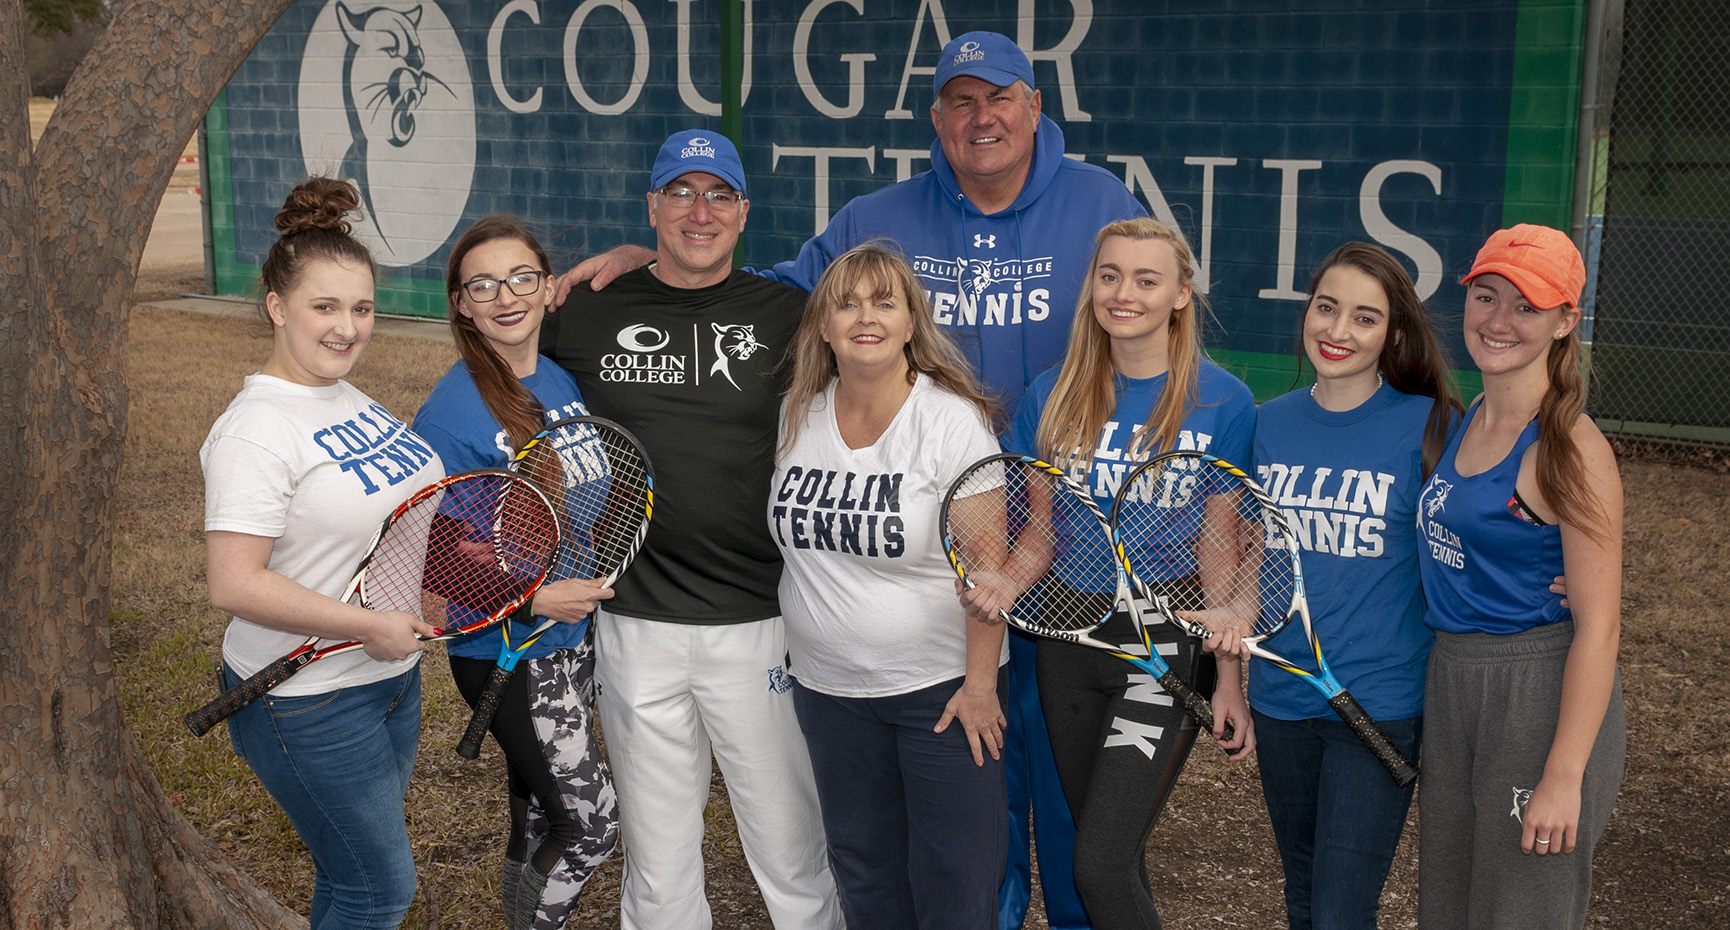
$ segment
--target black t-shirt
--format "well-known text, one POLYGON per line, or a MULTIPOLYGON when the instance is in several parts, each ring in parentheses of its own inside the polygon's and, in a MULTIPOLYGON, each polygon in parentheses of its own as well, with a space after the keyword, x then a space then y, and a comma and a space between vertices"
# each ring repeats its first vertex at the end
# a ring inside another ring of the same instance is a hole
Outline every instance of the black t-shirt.
POLYGON ((779 615, 777 589, 783 564, 765 523, 782 387, 776 369, 801 319, 806 293, 739 270, 715 286, 686 290, 666 285, 644 267, 622 276, 599 293, 579 286, 542 328, 541 351, 574 374, 589 410, 624 425, 644 444, 654 473, 655 507, 645 547, 617 585, 607 608, 631 617, 692 624, 723 624, 753 621, 779 615))

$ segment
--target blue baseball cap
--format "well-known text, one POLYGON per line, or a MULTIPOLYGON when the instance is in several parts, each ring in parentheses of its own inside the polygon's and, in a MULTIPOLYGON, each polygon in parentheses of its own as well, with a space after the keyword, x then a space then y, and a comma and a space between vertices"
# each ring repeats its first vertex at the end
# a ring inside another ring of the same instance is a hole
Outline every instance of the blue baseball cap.
POLYGON ((649 190, 658 190, 671 181, 689 172, 701 172, 710 174, 726 182, 742 196, 746 193, 745 178, 741 160, 733 143, 723 135, 705 130, 689 129, 673 133, 661 147, 653 166, 649 190))
POLYGON ((1007 36, 989 31, 975 31, 958 36, 943 48, 935 69, 933 87, 934 95, 940 95, 942 88, 952 79, 962 76, 973 76, 997 87, 1007 87, 1019 80, 1025 81, 1031 90, 1034 86, 1033 70, 1025 53, 1007 36))

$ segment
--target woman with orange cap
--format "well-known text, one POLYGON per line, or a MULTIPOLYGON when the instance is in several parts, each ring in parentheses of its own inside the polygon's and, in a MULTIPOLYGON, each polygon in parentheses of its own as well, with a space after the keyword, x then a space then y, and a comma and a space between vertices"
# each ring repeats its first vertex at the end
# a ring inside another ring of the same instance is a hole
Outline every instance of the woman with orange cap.
POLYGON ((1625 726, 1616 660, 1620 633, 1622 489, 1612 449, 1584 409, 1586 389, 1580 369, 1579 300, 1586 273, 1578 251, 1565 233, 1524 223, 1491 235, 1465 278, 1464 340, 1485 384, 1420 495, 1421 573, 1428 604, 1427 622, 1436 632, 1425 692, 1419 928, 1582 927, 1590 898, 1592 849, 1608 822, 1624 772, 1625 726), (1569 607, 1562 607, 1545 586, 1566 567, 1569 607))

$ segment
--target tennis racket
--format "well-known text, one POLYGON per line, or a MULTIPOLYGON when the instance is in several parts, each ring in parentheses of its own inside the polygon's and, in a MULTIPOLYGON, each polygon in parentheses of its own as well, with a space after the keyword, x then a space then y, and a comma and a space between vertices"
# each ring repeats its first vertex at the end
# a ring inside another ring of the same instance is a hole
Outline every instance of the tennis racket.
POLYGON ((1200 580, 1200 603, 1176 603, 1162 598, 1158 607, 1166 617, 1205 639, 1212 635, 1204 619, 1245 626, 1251 631, 1242 638, 1247 651, 1312 684, 1403 788, 1418 776, 1418 770, 1399 751, 1330 670, 1312 622, 1303 577, 1298 540, 1277 505, 1243 470, 1211 454, 1178 450, 1137 465, 1123 480, 1113 505, 1113 535, 1132 571, 1144 578, 1194 576, 1200 580), (1295 621, 1300 620, 1316 670, 1305 669, 1268 648, 1266 643, 1295 621))
MULTIPOLYGON (((610 420, 585 416, 556 420, 528 442, 509 465, 511 471, 530 480, 552 500, 561 531, 561 543, 549 579, 594 578, 609 587, 619 578, 645 540, 653 506, 653 477, 646 453, 633 435, 610 420)), ((477 703, 456 752, 463 757, 474 760, 495 716, 506 685, 521 657, 558 621, 545 619, 523 638, 513 638, 512 630, 521 620, 525 625, 533 618, 526 600, 515 615, 504 623, 500 657, 477 703)))
MULTIPOLYGON (((385 518, 340 599, 379 611, 399 610, 417 616, 442 632, 423 641, 448 639, 490 626, 527 601, 547 578, 560 542, 557 518, 549 499, 530 481, 501 469, 464 472, 441 480, 414 493, 385 518)), ((326 644, 316 636, 184 718, 189 730, 199 736, 315 661, 362 647, 360 640, 326 644)))
POLYGON ((949 488, 942 505, 943 544, 950 563, 968 589, 986 585, 1007 602, 997 610, 1004 621, 1032 634, 1102 650, 1153 676, 1172 698, 1209 734, 1215 727, 1210 703, 1172 669, 1149 640, 1141 604, 1157 601, 1133 576, 1114 543, 1108 521, 1088 492, 1074 483, 1061 468, 1028 456, 1007 453, 989 456, 968 467, 949 488), (1119 608, 1127 611, 1146 655, 1136 655, 1092 636, 1119 608))

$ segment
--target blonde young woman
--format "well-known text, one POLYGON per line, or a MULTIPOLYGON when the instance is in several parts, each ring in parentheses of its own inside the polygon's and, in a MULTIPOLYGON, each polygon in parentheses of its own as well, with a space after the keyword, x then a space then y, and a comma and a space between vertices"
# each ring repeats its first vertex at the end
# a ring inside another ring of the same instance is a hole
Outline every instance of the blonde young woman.
MULTIPOLYGON (((1004 448, 1064 465, 1107 511, 1127 465, 1172 449, 1197 449, 1236 462, 1249 462, 1255 421, 1254 402, 1246 385, 1206 358, 1201 349, 1199 296, 1194 292, 1192 255, 1181 234, 1150 218, 1115 221, 1098 232, 1097 245, 1081 292, 1063 365, 1034 379, 1012 421, 1004 448)), ((1146 841, 1198 734, 1185 713, 1166 698, 1152 678, 1102 651, 1056 641, 1040 641, 1037 656, 1038 686, 1062 785, 1076 819, 1075 876, 1095 930, 1160 927, 1145 864, 1146 841)), ((1255 745, 1248 708, 1240 690, 1241 664, 1232 659, 1219 664, 1214 700, 1217 738, 1229 722, 1236 735, 1220 744, 1242 759, 1255 745)), ((1150 630, 1172 668, 1205 694, 1212 684, 1214 662, 1202 656, 1198 643, 1168 624, 1150 630)), ((1199 584, 1192 576, 1144 579, 1180 604, 1199 604, 1199 584)), ((1127 617, 1117 616, 1103 626, 1098 638, 1123 644, 1137 641, 1127 617)), ((972 609, 1003 594, 981 588, 963 597, 972 609)))
POLYGON ((1622 489, 1612 449, 1583 408, 1586 390, 1580 371, 1579 300, 1586 274, 1579 253, 1565 233, 1523 223, 1491 235, 1466 275, 1465 345, 1483 375, 1484 393, 1474 401, 1419 498, 1420 568, 1435 640, 1426 682, 1419 921, 1423 928, 1580 928, 1590 899, 1592 850, 1608 822, 1624 770, 1625 727, 1616 661, 1620 632, 1622 489), (1564 607, 1544 586, 1566 566, 1568 603, 1564 607))
POLYGON ((794 706, 811 755, 832 866, 848 926, 880 928, 983 928, 995 926, 997 890, 1003 875, 1008 824, 1001 751, 1005 721, 997 697, 1007 656, 1003 626, 970 622, 952 597, 954 580, 940 544, 939 505, 948 486, 969 463, 997 451, 990 406, 963 358, 930 316, 922 288, 904 258, 880 245, 866 244, 846 252, 828 267, 811 296, 788 360, 792 367, 767 518, 786 563, 780 586, 794 685, 794 706))

